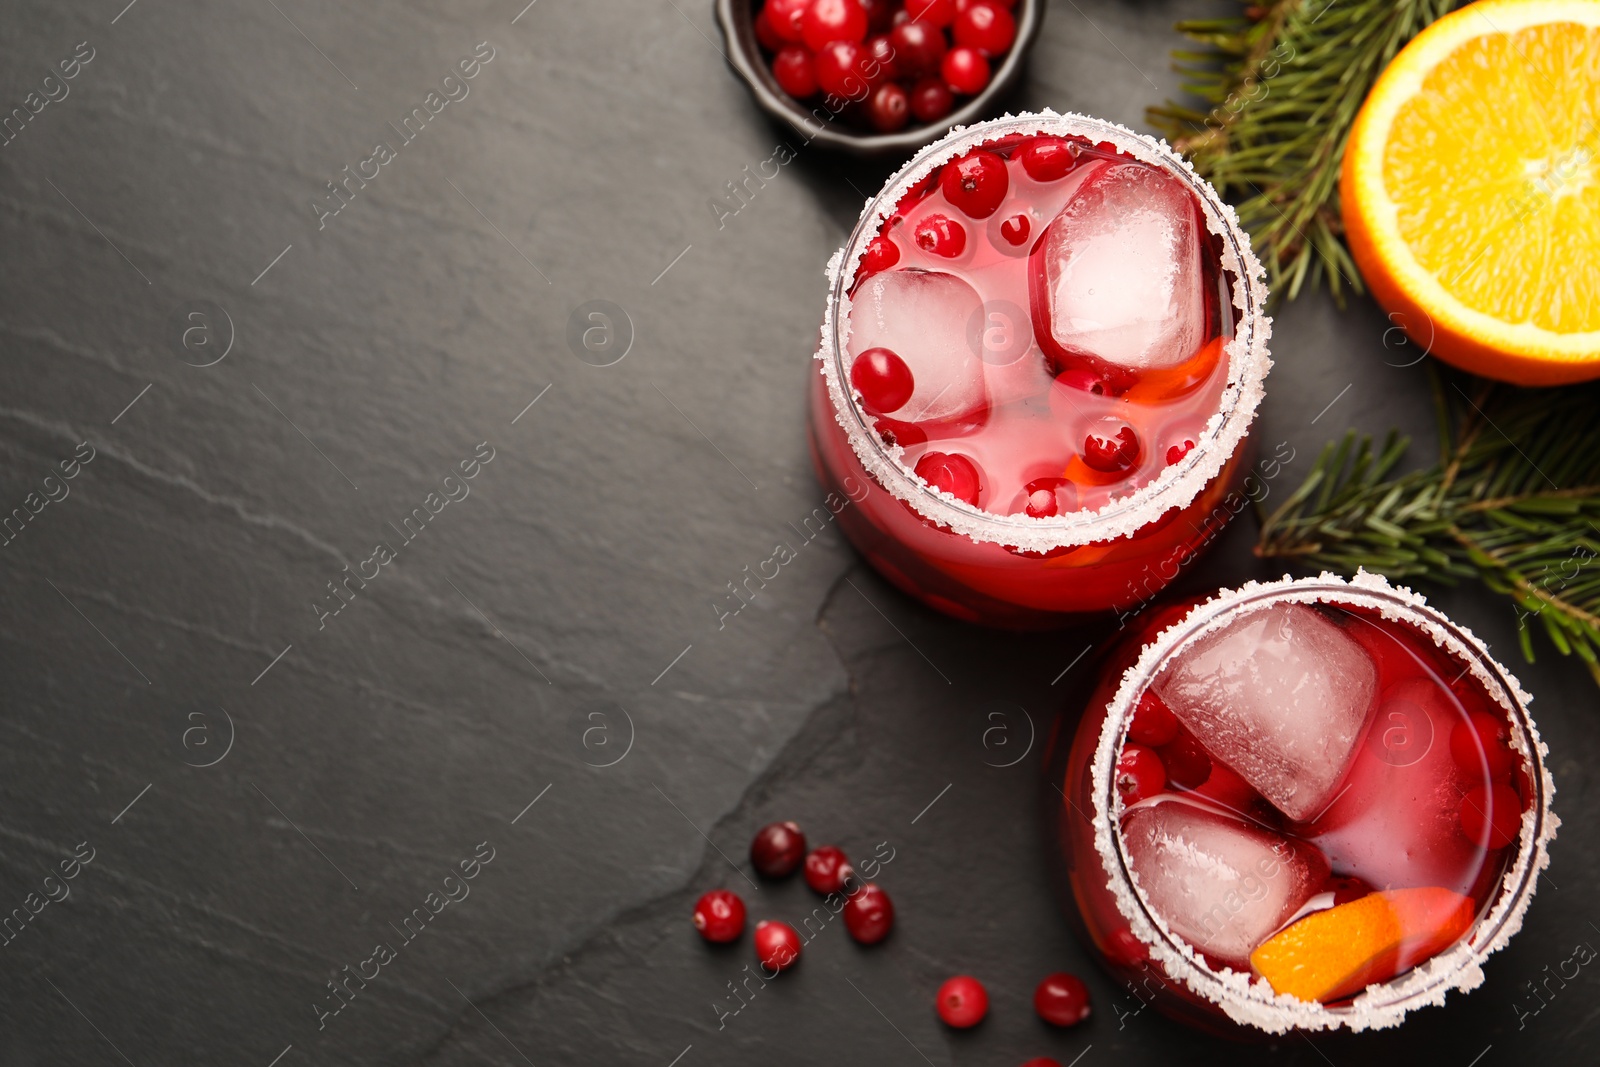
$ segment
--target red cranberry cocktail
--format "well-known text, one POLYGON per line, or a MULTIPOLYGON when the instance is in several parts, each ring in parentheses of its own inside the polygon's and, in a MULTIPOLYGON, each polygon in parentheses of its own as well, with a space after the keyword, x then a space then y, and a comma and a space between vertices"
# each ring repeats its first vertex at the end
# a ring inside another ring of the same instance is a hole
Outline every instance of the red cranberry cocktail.
POLYGON ((1012 626, 1051 625, 1069 614, 1127 607, 1147 600, 1196 558, 1238 508, 1228 500, 1245 473, 1244 443, 1269 365, 1262 273, 1230 208, 1165 145, 1100 120, 1046 113, 997 120, 956 131, 905 166, 867 206, 850 241, 829 266, 833 285, 811 398, 811 443, 822 481, 833 490, 868 479, 880 489, 838 517, 855 544, 888 579, 933 606, 965 619, 1012 626))
POLYGON ((1103 675, 1071 742, 1054 736, 1048 762, 1062 850, 1077 911, 1104 962, 1140 999, 1177 1018, 1220 1032, 1394 1026, 1412 1009, 1482 983, 1481 962, 1519 928, 1559 820, 1548 810, 1553 787, 1524 693, 1477 639, 1410 592, 1363 573, 1348 583, 1332 576, 1247 586, 1207 601, 1163 608, 1108 653, 1103 675))

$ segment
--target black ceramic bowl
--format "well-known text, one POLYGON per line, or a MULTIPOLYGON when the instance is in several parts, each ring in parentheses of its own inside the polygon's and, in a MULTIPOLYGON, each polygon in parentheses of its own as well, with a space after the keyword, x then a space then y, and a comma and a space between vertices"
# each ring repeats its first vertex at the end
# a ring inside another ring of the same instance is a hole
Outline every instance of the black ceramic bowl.
POLYGON ((965 125, 990 116, 993 103, 1016 84, 1041 27, 1046 0, 1018 0, 1012 11, 1017 27, 1016 41, 992 72, 990 84, 937 122, 910 126, 890 134, 852 126, 841 116, 823 122, 828 113, 823 104, 798 101, 784 92, 774 78, 755 35, 754 24, 758 4, 753 0, 717 0, 717 15, 727 45, 729 61, 746 82, 759 105, 773 117, 794 128, 811 143, 861 156, 903 155, 937 139, 955 125, 965 125))

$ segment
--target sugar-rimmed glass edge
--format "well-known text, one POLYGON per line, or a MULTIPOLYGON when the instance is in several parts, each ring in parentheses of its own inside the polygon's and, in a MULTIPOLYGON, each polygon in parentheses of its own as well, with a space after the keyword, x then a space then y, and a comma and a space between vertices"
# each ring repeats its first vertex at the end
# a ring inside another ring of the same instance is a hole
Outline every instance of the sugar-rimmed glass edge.
POLYGON ((1233 209, 1164 141, 1139 134, 1121 125, 1075 113, 1044 112, 1017 114, 955 129, 908 161, 865 206, 849 241, 828 261, 830 293, 816 355, 837 421, 866 471, 892 494, 923 516, 981 543, 988 542, 1039 552, 1106 541, 1130 534, 1160 518, 1168 509, 1188 507, 1222 470, 1248 432, 1263 395, 1264 379, 1272 364, 1267 347, 1272 325, 1264 310, 1267 293, 1264 274, 1233 209), (883 444, 856 401, 844 364, 848 341, 850 301, 847 290, 871 237, 876 235, 906 191, 933 170, 978 144, 1001 137, 1040 134, 1084 137, 1105 142, 1185 182, 1201 204, 1208 232, 1223 237, 1221 264, 1239 322, 1233 338, 1227 342, 1228 376, 1218 409, 1208 420, 1201 445, 1137 490, 1102 507, 1045 518, 996 514, 968 504, 923 482, 903 461, 903 448, 883 444))

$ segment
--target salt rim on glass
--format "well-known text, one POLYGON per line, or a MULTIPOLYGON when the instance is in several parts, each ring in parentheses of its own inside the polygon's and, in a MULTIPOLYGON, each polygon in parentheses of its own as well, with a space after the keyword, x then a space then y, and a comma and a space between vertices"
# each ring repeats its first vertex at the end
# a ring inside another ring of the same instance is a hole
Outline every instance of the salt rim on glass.
POLYGON ((1171 509, 1188 507, 1222 470, 1248 432, 1264 393, 1264 380, 1272 365, 1267 349, 1272 320, 1264 312, 1267 295, 1265 275, 1233 208, 1165 142, 1091 116, 1045 110, 1003 117, 952 130, 904 165, 865 206, 850 239, 827 263, 830 294, 816 355, 836 417, 864 469, 893 495, 923 517, 981 543, 995 542, 1027 551, 1043 552, 1110 540, 1135 533, 1171 509), (1229 290, 1238 321, 1234 337, 1227 342, 1228 375, 1218 410, 1206 423, 1201 444, 1145 486, 1102 507, 1042 518, 991 513, 927 484, 904 463, 902 447, 885 444, 865 418, 845 367, 851 304, 848 289, 866 249, 909 188, 942 165, 990 139, 1041 134, 1085 137, 1094 142, 1108 141, 1118 149, 1183 181, 1200 202, 1208 233, 1222 236, 1221 270, 1230 278, 1229 290))
POLYGON ((1428 606, 1424 597, 1374 574, 1360 571, 1349 580, 1325 571, 1320 577, 1248 583, 1234 590, 1222 590, 1155 636, 1125 674, 1108 708, 1090 771, 1094 840, 1109 889, 1133 933, 1174 980, 1220 1007, 1231 1020, 1272 1033, 1345 1028, 1355 1032, 1398 1025, 1413 1008, 1442 1004, 1450 990, 1468 991, 1483 983, 1482 960, 1505 945, 1518 930, 1535 893, 1538 876, 1549 864, 1548 846, 1561 822, 1549 808, 1555 785, 1544 761, 1548 751, 1525 707, 1532 699, 1471 631, 1428 606), (1382 617, 1416 627, 1448 654, 1463 662, 1514 723, 1510 747, 1531 764, 1530 784, 1537 795, 1522 816, 1517 855, 1503 876, 1493 903, 1468 936, 1399 978, 1369 986, 1346 1006, 1333 1008, 1274 992, 1265 980, 1227 968, 1215 970, 1144 903, 1117 825, 1120 803, 1111 785, 1113 768, 1138 697, 1176 649, 1235 620, 1240 609, 1252 610, 1283 602, 1361 607, 1377 611, 1382 617))

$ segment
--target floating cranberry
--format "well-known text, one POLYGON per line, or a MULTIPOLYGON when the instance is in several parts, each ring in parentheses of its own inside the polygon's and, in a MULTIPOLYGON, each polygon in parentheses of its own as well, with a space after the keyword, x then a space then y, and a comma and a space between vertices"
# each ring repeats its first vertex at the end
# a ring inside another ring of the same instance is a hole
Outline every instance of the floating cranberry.
POLYGON ((914 238, 919 248, 928 253, 948 258, 959 257, 966 248, 966 229, 958 222, 942 214, 930 214, 919 222, 914 232, 914 238))
POLYGON ((910 95, 910 105, 913 116, 922 122, 935 122, 947 116, 953 108, 954 98, 948 86, 936 76, 929 76, 915 83, 910 95))
POLYGON ((1082 455, 1084 462, 1093 469, 1106 474, 1128 470, 1137 464, 1141 451, 1139 439, 1133 428, 1115 417, 1106 417, 1093 427, 1085 437, 1082 455))
POLYGON ((803 38, 803 18, 812 0, 769 0, 762 12, 768 17, 772 31, 779 37, 788 42, 800 42, 803 38))
POLYGON ((1045 182, 1059 180, 1072 170, 1076 163, 1077 153, 1072 143, 1065 138, 1046 136, 1034 137, 1022 147, 1019 155, 1024 171, 1036 181, 1045 182))
POLYGON ((1027 242, 1031 229, 1031 222, 1026 214, 1017 214, 1006 219, 1001 223, 1000 230, 1002 236, 1011 246, 1021 246, 1027 242))
POLYGON ((1005 53, 1015 40, 1016 30, 1015 21, 1009 11, 993 3, 980 2, 968 5, 954 20, 952 32, 957 45, 973 48, 985 56, 991 58, 1005 53))
POLYGON ((865 945, 875 944, 883 940, 893 928, 895 909, 888 895, 874 883, 867 883, 859 886, 855 892, 848 896, 842 912, 847 930, 855 941, 865 945))
POLYGON ((798 99, 804 99, 816 93, 818 85, 812 54, 801 45, 786 45, 779 50, 772 62, 773 76, 785 93, 798 99))
POLYGON ((1076 511, 1078 505, 1077 486, 1069 480, 1057 477, 1042 477, 1025 484, 1018 506, 1013 507, 1013 513, 1020 511, 1034 518, 1047 518, 1076 511))
POLYGON ((967 95, 975 95, 988 84, 990 73, 988 61, 975 49, 967 47, 957 47, 947 52, 941 62, 940 72, 945 82, 955 92, 967 95))
POLYGON ((694 926, 706 940, 715 943, 725 943, 737 939, 743 931, 746 920, 746 907, 738 895, 726 889, 716 889, 703 894, 696 903, 693 913, 694 926))
POLYGON ((1067 973, 1056 973, 1048 976, 1039 983, 1034 994, 1034 1006, 1039 1016, 1047 1022, 1060 1027, 1073 1026, 1087 1018, 1091 1012, 1089 991, 1082 979, 1067 973))
POLYGON ((1156 795, 1164 788, 1167 779, 1166 770, 1159 755, 1151 748, 1135 743, 1125 745, 1116 765, 1115 774, 1115 786, 1124 803, 1132 804, 1156 795))
POLYGON ((951 204, 973 219, 987 218, 995 212, 1005 197, 1008 187, 1007 169, 1003 159, 992 152, 976 149, 942 167, 940 179, 940 190, 951 204))
POLYGON ((874 421, 874 426, 886 444, 899 446, 905 448, 924 443, 928 440, 926 431, 914 424, 887 418, 880 418, 874 421))
POLYGON ((869 349, 861 353, 851 366, 851 382, 860 394, 867 410, 874 413, 890 413, 902 407, 912 396, 915 385, 911 370, 898 355, 889 349, 880 347, 869 349))
POLYGON ((870 240, 863 255, 860 268, 863 274, 876 273, 894 266, 900 259, 900 250, 889 237, 878 236, 870 240))
POLYGON ((867 80, 861 69, 865 52, 861 43, 849 41, 835 41, 827 44, 816 52, 813 63, 818 85, 824 92, 836 97, 858 99, 863 96, 867 87, 867 80))
POLYGON ((803 874, 806 882, 815 891, 825 894, 839 892, 854 872, 845 853, 835 846, 821 846, 808 854, 804 862, 803 874))
POLYGON ((936 998, 937 1012, 942 1021, 952 1027, 965 1029, 977 1025, 986 1015, 988 1007, 988 997, 984 986, 972 976, 959 975, 948 979, 941 985, 936 998))
POLYGON ((1166 464, 1170 466, 1176 464, 1195 447, 1195 441, 1186 438, 1181 443, 1170 446, 1166 454, 1166 464))
POLYGON ((1178 720, 1160 697, 1150 690, 1146 690, 1140 697, 1128 730, 1128 739, 1139 744, 1154 747, 1166 746, 1177 737, 1180 727, 1178 720))
POLYGON ((1519 835, 1521 823, 1522 805, 1521 798, 1510 786, 1502 783, 1479 785, 1469 789, 1463 798, 1460 813, 1461 826, 1468 839, 1481 848, 1494 849, 1503 848, 1519 835))
POLYGON ((1055 381, 1067 387, 1098 395, 1107 395, 1111 392, 1108 383, 1101 377, 1085 369, 1079 368, 1068 368, 1057 375, 1055 381))
POLYGON ((879 34, 866 41, 866 54, 864 60, 867 72, 872 76, 875 82, 879 82, 897 79, 901 76, 897 60, 897 54, 887 34, 879 34))
POLYGON ((890 133, 901 129, 907 125, 910 117, 909 97, 904 88, 896 82, 888 81, 874 89, 866 105, 867 121, 879 132, 890 133))
POLYGON ((1470 775, 1477 776, 1487 771, 1489 779, 1500 780, 1508 775, 1514 763, 1514 756, 1509 747, 1509 726, 1502 717, 1475 710, 1469 713, 1468 719, 1457 723, 1453 729, 1450 740, 1450 749, 1457 766, 1470 775))
POLYGON ((915 466, 916 475, 935 488, 948 493, 973 506, 977 506, 981 490, 981 477, 975 462, 963 455, 930 451, 919 458, 915 466))
POLYGON ((1203 783, 1194 789, 1194 794, 1213 800, 1226 807, 1242 812, 1249 808, 1258 795, 1245 779, 1222 763, 1213 761, 1210 773, 1203 783))
POLYGON ((812 0, 803 12, 801 21, 802 39, 808 47, 817 50, 832 42, 846 40, 856 42, 864 40, 868 31, 868 17, 858 0, 812 0))
POLYGON ((764 7, 757 15, 753 24, 756 37, 761 47, 771 52, 777 52, 788 42, 776 32, 770 21, 769 12, 770 8, 764 7))
POLYGON ((1194 789, 1203 784, 1211 774, 1212 761, 1197 740, 1187 731, 1180 730, 1178 737, 1168 744, 1160 747, 1160 753, 1170 781, 1181 788, 1194 789))
POLYGON ((905 9, 912 20, 937 29, 951 25, 956 15, 956 0, 906 0, 905 9))
POLYGON ((937 28, 933 28, 924 23, 910 21, 897 24, 888 34, 895 53, 897 69, 906 77, 917 78, 936 74, 948 47, 945 37, 937 28))
POLYGON ((782 921, 764 920, 756 924, 754 935, 754 944, 760 963, 775 972, 787 969, 798 961, 802 948, 801 939, 792 926, 782 921))
POLYGON ((798 824, 792 821, 767 824, 757 832, 750 847, 750 855, 753 866, 762 875, 771 878, 780 878, 791 874, 801 863, 806 851, 806 839, 798 824))

